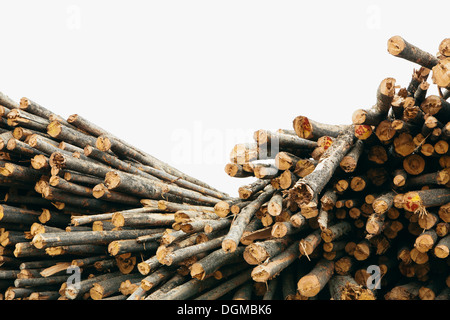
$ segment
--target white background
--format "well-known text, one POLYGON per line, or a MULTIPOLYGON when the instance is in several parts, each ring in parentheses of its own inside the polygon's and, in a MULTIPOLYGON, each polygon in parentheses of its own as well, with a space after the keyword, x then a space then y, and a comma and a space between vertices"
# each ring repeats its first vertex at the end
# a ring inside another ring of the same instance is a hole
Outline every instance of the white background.
POLYGON ((28 97, 64 117, 77 113, 162 160, 234 196, 239 186, 254 180, 229 178, 223 170, 231 150, 236 143, 251 141, 253 131, 260 129, 292 128, 292 119, 301 114, 323 122, 339 124, 350 123, 354 109, 373 106, 378 85, 385 77, 394 77, 400 86, 407 86, 415 65, 389 55, 386 49, 387 39, 397 34, 426 51, 436 53, 441 40, 449 36, 449 3, 445 1, 219 1, 152 1, 146 0, 118 1, 99 1, 29 0, 25 1, 0 1, 0 29, 1 35, 0 66, 0 91, 18 101, 22 97, 28 97))

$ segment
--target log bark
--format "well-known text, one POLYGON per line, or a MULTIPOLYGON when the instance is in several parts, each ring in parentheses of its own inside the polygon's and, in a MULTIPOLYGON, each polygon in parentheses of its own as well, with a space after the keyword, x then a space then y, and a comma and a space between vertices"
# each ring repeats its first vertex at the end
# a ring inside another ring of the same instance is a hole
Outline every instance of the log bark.
POLYGON ((325 286, 334 274, 334 261, 323 259, 317 262, 317 263, 311 271, 300 279, 297 284, 297 287, 300 294, 306 297, 313 297, 317 295, 325 286))
POLYGON ((411 44, 404 39, 400 36, 392 36, 388 41, 387 47, 390 54, 394 56, 402 58, 420 65, 425 68, 432 69, 439 61, 436 57, 429 53, 411 44))
POLYGON ((353 131, 349 130, 339 136, 329 149, 328 148, 326 154, 322 159, 312 173, 298 181, 297 182, 292 189, 288 190, 288 198, 299 205, 306 204, 319 195, 332 176, 339 165, 341 160, 345 156, 352 146, 354 141, 354 136, 353 131))
POLYGON ((222 249, 227 252, 231 252, 235 251, 244 232, 245 228, 250 222, 251 219, 256 212, 273 194, 276 190, 271 186, 267 186, 263 193, 259 196, 242 210, 236 218, 231 225, 228 233, 224 239, 222 243, 222 249))

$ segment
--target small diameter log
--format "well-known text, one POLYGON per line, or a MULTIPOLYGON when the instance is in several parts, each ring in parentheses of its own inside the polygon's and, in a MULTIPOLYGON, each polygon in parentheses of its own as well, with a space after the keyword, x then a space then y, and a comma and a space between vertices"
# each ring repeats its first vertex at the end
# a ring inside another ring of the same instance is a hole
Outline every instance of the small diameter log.
POLYGON ((12 127, 19 126, 38 131, 45 132, 47 126, 50 122, 49 120, 32 114, 23 110, 19 109, 12 109, 7 115, 7 124, 12 127))
POLYGON ((197 202, 215 205, 220 199, 215 198, 187 189, 138 176, 115 170, 116 171, 111 171, 106 174, 104 183, 108 189, 126 193, 137 196, 140 196, 146 198, 159 199, 163 199, 163 195, 167 193, 174 196, 181 197, 197 202))
POLYGON ((102 164, 99 164, 88 161, 70 156, 61 152, 53 152, 49 158, 49 162, 51 167, 55 167, 59 169, 67 169, 78 172, 97 177, 104 178, 109 171, 112 169, 102 164))
POLYGON ((384 295, 385 300, 415 300, 417 299, 419 295, 419 291, 421 287, 422 286, 420 282, 413 281, 413 282, 408 283, 396 286, 384 295))
POLYGON ((179 249, 173 251, 169 251, 163 256, 158 258, 159 262, 162 264, 170 266, 170 265, 178 263, 189 257, 205 252, 215 249, 221 246, 224 237, 218 237, 220 238, 213 239, 209 241, 179 249))
POLYGON ((39 249, 57 246, 61 246, 83 244, 105 244, 115 240, 119 240, 134 239, 140 236, 156 233, 154 229, 143 229, 141 230, 128 230, 106 231, 83 231, 72 233, 73 232, 57 233, 50 233, 38 234, 33 238, 32 243, 35 247, 39 249))
MULTIPOLYGON (((207 292, 206 292, 194 299, 196 300, 216 300, 222 297, 226 294, 248 282, 251 278, 251 270, 246 270, 238 275, 220 284, 216 287, 207 292)), ((252 288, 250 282, 250 289, 252 288)))
POLYGON ((447 123, 450 119, 450 103, 440 97, 436 95, 430 95, 421 103, 420 107, 424 113, 434 117, 438 120, 443 123, 447 123))
POLYGON ((147 276, 140 281, 140 287, 145 291, 150 291, 161 283, 165 282, 167 280, 174 275, 174 270, 170 268, 160 268, 156 270, 151 274, 147 276))
POLYGON ((34 223, 39 222, 38 219, 40 213, 35 211, 20 208, 3 204, 4 205, 0 205, 0 223, 10 223, 30 225, 30 226, 34 223))
POLYGON ((241 261, 243 252, 245 248, 241 246, 237 248, 237 250, 231 253, 225 252, 221 249, 216 250, 210 253, 205 257, 194 263, 191 267, 190 273, 192 277, 201 280, 213 275, 220 267, 241 261))
POLYGON ((230 177, 237 178, 245 178, 253 176, 253 171, 250 172, 245 170, 243 165, 235 163, 228 163, 227 165, 226 163, 224 170, 230 177))
POLYGON ((115 227, 119 228, 124 227, 160 227, 169 226, 175 222, 174 214, 162 213, 131 213, 127 214, 121 211, 113 213, 111 220, 115 227))
POLYGON ((257 265, 262 263, 268 259, 272 258, 282 252, 290 245, 292 241, 286 238, 280 238, 276 239, 270 239, 268 240, 255 242, 246 246, 243 255, 244 260, 251 265, 257 265))
POLYGON ((338 223, 337 223, 322 231, 321 236, 324 241, 325 242, 329 243, 341 238, 343 236, 348 233, 352 230, 352 225, 347 221, 343 221, 338 223))
POLYGON ((279 216, 283 210, 283 200, 281 192, 275 192, 272 196, 268 203, 267 208, 269 214, 273 216, 279 216))
POLYGON ((295 167, 296 163, 301 160, 301 158, 293 154, 286 152, 282 151, 277 154, 275 158, 275 166, 280 170, 288 170, 294 167, 295 167))
POLYGON ((141 243, 132 238, 128 240, 123 240, 113 241, 109 243, 108 247, 108 251, 111 256, 117 256, 126 253, 139 252, 152 251, 156 251, 159 245, 157 242, 149 243, 141 243))
POLYGON ((354 172, 357 167, 359 159, 364 149, 364 142, 361 140, 357 140, 354 145, 350 150, 343 158, 340 163, 340 167, 347 173, 354 172))
POLYGON ((133 205, 133 206, 141 204, 141 199, 133 196, 109 190, 103 183, 102 183, 95 185, 92 189, 92 194, 94 198, 99 199, 106 201, 119 203, 129 205, 133 205))
POLYGON ((436 243, 438 239, 438 237, 435 230, 431 229, 432 230, 427 230, 417 237, 414 244, 415 248, 422 253, 425 253, 432 249, 436 243))
POLYGON ((408 192, 404 195, 403 200, 404 201, 403 208, 410 212, 418 212, 421 214, 426 214, 426 208, 440 206, 444 205, 450 201, 450 191, 447 189, 437 188, 439 189, 435 189, 412 191, 408 192))
POLYGON ((308 118, 304 116, 297 116, 293 121, 293 126, 294 130, 298 137, 305 139, 316 141, 323 136, 336 137, 344 131, 346 130, 347 126, 343 125, 331 125, 318 122, 308 118))
POLYGON ((329 288, 332 301, 333 300, 375 300, 374 293, 370 290, 365 288, 357 283, 354 278, 349 275, 334 275, 329 282, 329 288))
POLYGON ((450 64, 450 60, 447 56, 445 59, 440 59, 438 63, 432 68, 433 73, 432 74, 432 80, 434 84, 441 88, 446 88, 447 90, 447 97, 448 95, 448 90, 450 87, 450 74, 449 70, 450 64))
POLYGON ((332 145, 325 153, 322 159, 311 174, 297 181, 293 188, 288 191, 288 199, 289 199, 295 202, 299 205, 306 204, 319 195, 325 186, 329 181, 343 158, 353 145, 354 137, 353 131, 349 130, 338 137, 332 145))
POLYGON ((429 53, 424 51, 408 42, 400 36, 393 36, 388 40, 387 47, 389 53, 394 56, 402 58, 420 65, 428 69, 432 69, 439 61, 436 57, 429 53))
POLYGON ((261 194, 241 211, 237 216, 232 223, 228 233, 225 237, 222 243, 222 249, 227 252, 233 252, 237 248, 246 226, 249 224, 253 216, 261 207, 267 200, 271 198, 275 190, 271 185, 270 185, 265 188, 263 193, 261 194))
POLYGON ((103 280, 99 282, 94 282, 90 290, 89 289, 90 297, 94 300, 100 300, 110 296, 118 292, 122 282, 128 280, 135 280, 139 281, 142 279, 142 275, 138 274, 123 274, 115 277, 111 277, 103 280))
POLYGON ((393 207, 394 197, 396 193, 392 191, 391 192, 387 192, 377 197, 372 204, 373 210, 374 208, 375 213, 380 214, 386 213, 389 209, 393 207))
POLYGON ((313 297, 317 295, 325 286, 334 274, 334 262, 326 259, 320 259, 311 271, 307 274, 301 277, 297 284, 297 288, 299 292, 302 296, 309 297, 313 297))
POLYGON ((316 229, 307 236, 299 241, 299 250, 300 254, 306 256, 309 260, 309 257, 319 245, 322 241, 321 234, 322 231, 320 229, 316 229))
POLYGON ((252 279, 257 282, 265 282, 279 274, 283 270, 295 261, 299 257, 298 242, 297 240, 291 244, 283 251, 277 255, 270 259, 268 263, 264 263, 259 265, 252 270, 251 275, 252 279))
POLYGON ((434 249, 434 253, 436 257, 443 259, 447 258, 450 254, 450 235, 447 235, 439 240, 434 249))
POLYGON ((380 84, 377 91, 377 102, 372 108, 368 109, 359 109, 354 112, 352 116, 352 123, 355 125, 377 125, 386 118, 387 113, 388 114, 395 92, 395 86, 396 80, 392 78, 385 78, 380 84))
POLYGON ((426 162, 424 158, 418 154, 412 154, 408 156, 403 160, 403 168, 408 174, 413 175, 418 175, 422 173, 425 169, 426 162))
POLYGON ((241 186, 238 190, 240 200, 241 199, 248 199, 253 195, 262 190, 270 183, 270 180, 267 180, 259 179, 250 184, 241 186))
POLYGON ((430 69, 424 67, 420 67, 418 70, 414 69, 413 72, 412 77, 408 86, 406 90, 408 95, 414 97, 417 90, 421 83, 422 83, 427 80, 429 75, 431 71, 430 69))

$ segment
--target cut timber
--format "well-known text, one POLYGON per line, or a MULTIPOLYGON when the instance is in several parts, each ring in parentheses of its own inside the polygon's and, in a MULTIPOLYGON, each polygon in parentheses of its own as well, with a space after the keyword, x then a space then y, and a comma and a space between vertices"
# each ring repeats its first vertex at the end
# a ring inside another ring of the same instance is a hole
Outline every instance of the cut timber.
POLYGON ((418 64, 426 68, 431 69, 440 61, 436 57, 429 53, 424 51, 417 47, 409 43, 404 39, 400 36, 392 36, 388 41, 387 48, 389 53, 394 56, 399 57, 418 64))
POLYGON ((304 116, 297 116, 293 121, 293 127, 298 137, 315 141, 317 141, 320 137, 325 136, 336 137, 344 131, 346 130, 347 126, 343 125, 333 125, 325 124, 315 121, 304 116))
POLYGON ((222 247, 224 251, 228 252, 232 252, 236 250, 244 231, 246 226, 249 224, 251 219, 256 212, 267 200, 271 198, 271 197, 276 190, 270 185, 265 188, 264 192, 248 205, 240 212, 232 223, 228 233, 225 237, 222 243, 222 247))
POLYGON ((298 291, 302 296, 309 297, 313 297, 317 295, 325 286, 334 274, 334 262, 329 260, 321 259, 317 263, 311 271, 300 279, 297 284, 298 291))
POLYGON ((39 249, 57 246, 100 243, 108 243, 115 240, 119 240, 132 239, 144 235, 155 233, 155 229, 145 229, 141 230, 137 229, 138 230, 128 230, 106 231, 92 231, 68 232, 48 233, 38 234, 33 238, 32 242, 35 247, 39 249))
POLYGON ((295 261, 299 257, 298 242, 296 241, 279 254, 270 259, 268 263, 264 263, 259 265, 252 270, 251 275, 252 279, 257 282, 265 282, 277 275, 295 261))
POLYGON ((300 205, 309 203, 313 199, 318 196, 326 185, 330 180, 341 161, 344 156, 346 155, 353 145, 354 139, 354 133, 352 129, 346 131, 336 139, 331 146, 327 150, 321 160, 312 173, 301 179, 288 191, 288 198, 300 205))
POLYGON ((375 300, 375 296, 373 292, 369 289, 365 288, 357 283, 354 278, 348 275, 334 275, 329 282, 330 295, 332 300, 375 300))
POLYGON ((251 265, 257 265, 262 263, 268 259, 272 258, 286 249, 291 242, 287 237, 285 238, 273 239, 262 241, 258 241, 253 243, 246 246, 244 251, 243 256, 246 262, 251 265))
POLYGON ((225 265, 231 264, 242 260, 242 255, 245 248, 242 246, 237 248, 233 253, 226 252, 221 249, 216 250, 212 252, 205 257, 194 263, 191 267, 190 273, 192 277, 197 279, 202 280, 214 274, 221 267, 225 265))

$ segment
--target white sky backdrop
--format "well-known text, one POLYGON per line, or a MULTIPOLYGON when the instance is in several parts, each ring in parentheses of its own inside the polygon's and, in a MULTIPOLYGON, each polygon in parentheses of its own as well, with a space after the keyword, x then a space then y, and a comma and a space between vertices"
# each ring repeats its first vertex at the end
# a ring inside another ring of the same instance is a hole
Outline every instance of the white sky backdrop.
POLYGON ((431 53, 436 53, 441 40, 450 36, 448 22, 450 3, 446 1, 232 1, 169 1, 134 0, 128 1, 67 1, 63 0, 15 1, 0 0, 0 32, 2 47, 0 53, 0 90, 17 101, 26 96, 64 117, 77 113, 158 158, 234 196, 239 186, 251 182, 253 178, 239 179, 228 177, 223 170, 233 146, 238 143, 252 140, 252 133, 259 129, 292 128, 292 119, 301 114, 323 122, 338 124, 351 122, 351 114, 355 109, 374 105, 377 86, 385 77, 395 77, 400 86, 407 86, 415 65, 389 55, 386 49, 387 40, 394 35, 401 35, 408 41, 431 53))

